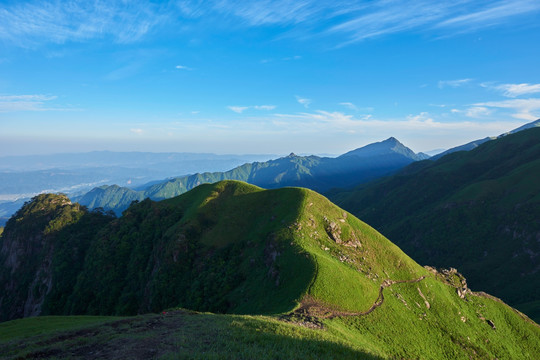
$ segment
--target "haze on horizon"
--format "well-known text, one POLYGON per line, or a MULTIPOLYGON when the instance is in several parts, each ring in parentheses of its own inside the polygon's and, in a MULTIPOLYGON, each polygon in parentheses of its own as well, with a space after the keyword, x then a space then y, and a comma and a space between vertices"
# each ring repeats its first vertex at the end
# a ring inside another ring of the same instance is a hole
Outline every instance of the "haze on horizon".
POLYGON ((393 136, 417 152, 456 146, 472 140, 501 134, 540 117, 540 46, 540 2, 533 0, 479 1, 384 1, 284 1, 158 1, 4 1, 0 7, 0 156, 102 150, 125 151, 245 153, 340 153, 393 136))

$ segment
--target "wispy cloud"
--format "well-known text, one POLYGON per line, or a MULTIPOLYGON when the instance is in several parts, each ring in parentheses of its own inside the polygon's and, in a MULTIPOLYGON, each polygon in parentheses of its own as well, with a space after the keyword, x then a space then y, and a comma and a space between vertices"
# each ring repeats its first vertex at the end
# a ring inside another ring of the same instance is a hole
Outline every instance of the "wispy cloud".
POLYGON ((442 89, 443 88, 448 87, 452 87, 454 88, 462 86, 467 84, 471 82, 473 80, 469 78, 464 78, 466 79, 449 80, 439 81, 438 83, 438 87, 442 89))
POLYGON ((403 0, 381 0, 363 4, 364 8, 360 11, 353 10, 348 13, 353 14, 351 19, 338 24, 329 29, 329 33, 349 33, 349 40, 343 44, 348 44, 379 36, 410 31, 431 31, 436 30, 440 32, 440 36, 447 36, 474 31, 486 27, 502 24, 509 21, 513 17, 520 15, 532 15, 540 10, 540 3, 535 0, 506 0, 493 3, 470 0, 450 1, 438 1, 420 0, 412 2, 403 0))
POLYGON ((343 106, 351 110, 358 110, 357 106, 354 104, 350 102, 342 102, 338 104, 342 106, 343 106))
POLYGON ((274 105, 255 105, 253 106, 228 106, 227 108, 235 112, 240 114, 249 109, 262 110, 269 111, 274 109, 277 107, 274 105))
MULTIPOLYGON (((83 42, 92 39, 110 39, 118 43, 133 43, 166 26, 183 27, 186 18, 193 19, 192 26, 206 25, 210 22, 244 27, 275 26, 278 35, 294 30, 296 38, 305 39, 324 36, 337 36, 339 45, 346 45, 370 38, 411 31, 436 33, 440 36, 447 36, 507 23, 519 15, 534 17, 540 10, 540 3, 536 0, 510 0, 488 1, 467 0, 449 1, 417 0, 413 2, 405 0, 384 0, 362 1, 340 0, 333 1, 301 0, 260 0, 246 1, 224 0, 185 0, 172 2, 151 2, 139 0, 130 1, 116 0, 97 2, 43 0, 45 1, 13 2, 0 8, 0 38, 24 47, 45 43, 83 42)), ((282 60, 293 60, 298 58, 294 56, 282 60)))
POLYGON ((243 112, 249 108, 248 106, 228 106, 227 108, 234 112, 241 114, 243 112))
POLYGON ((265 110, 269 111, 274 109, 277 107, 274 105, 256 105, 252 107, 257 110, 265 110))
POLYGON ((276 114, 276 119, 273 124, 301 133, 305 133, 308 129, 314 132, 364 133, 364 132, 385 133, 391 136, 397 136, 401 133, 420 133, 427 134, 435 132, 440 135, 441 131, 446 132, 473 131, 490 132, 496 135, 501 132, 506 131, 516 126, 515 122, 504 121, 502 122, 493 121, 488 123, 484 122, 470 121, 457 121, 449 122, 437 120, 430 114, 426 112, 422 112, 418 114, 412 114, 402 119, 376 119, 369 115, 358 117, 341 112, 331 112, 319 110, 314 112, 308 112, 293 114, 276 114))
POLYGON ((190 71, 193 70, 192 68, 187 66, 181 65, 176 65, 175 68, 181 70, 186 70, 190 71))
POLYGON ((301 96, 296 96, 296 98, 297 102, 304 106, 306 108, 310 107, 309 106, 312 102, 312 100, 307 98, 299 97, 301 96))
MULTIPOLYGON (((468 117, 474 118, 478 118, 486 116, 491 114, 493 110, 488 109, 487 107, 481 106, 475 106, 468 108, 464 114, 468 117)), ((455 114, 455 111, 451 111, 454 112, 455 114)))
POLYGON ((523 83, 521 84, 505 84, 494 86, 492 87, 495 89, 502 92, 504 96, 513 98, 518 96, 531 94, 540 92, 540 84, 533 84, 523 83))
POLYGON ((435 27, 448 27, 459 28, 464 31, 468 31, 496 25, 506 21, 511 17, 528 13, 533 13, 540 10, 540 3, 535 0, 504 0, 484 5, 474 11, 467 12, 463 14, 458 14, 438 23, 435 27))
POLYGON ((540 98, 531 98, 527 99, 515 99, 500 101, 496 101, 486 102, 474 104, 474 106, 481 107, 493 108, 508 109, 513 112, 512 117, 523 120, 532 121, 540 118, 540 98))
POLYGON ((215 1, 213 9, 220 12, 233 15, 243 20, 250 25, 289 24, 296 24, 313 19, 321 10, 321 8, 327 6, 321 6, 315 1, 299 0, 301 1, 279 0, 237 1, 225 0, 215 1))
POLYGON ((27 47, 42 43, 64 43, 70 41, 82 42, 91 39, 110 37, 117 43, 129 43, 137 41, 147 34, 151 29, 159 24, 168 16, 166 11, 159 6, 148 2, 138 1, 128 4, 122 1, 92 2, 85 2, 38 1, 34 2, 15 2, 0 9, 0 39, 6 40, 20 46, 27 47))
POLYGON ((46 103, 57 99, 57 96, 43 95, 0 95, 0 112, 30 111, 58 111, 71 110, 67 109, 46 107, 46 103))
POLYGON ((144 130, 143 132, 143 129, 137 128, 132 128, 131 127, 130 132, 140 135, 143 134, 144 130))

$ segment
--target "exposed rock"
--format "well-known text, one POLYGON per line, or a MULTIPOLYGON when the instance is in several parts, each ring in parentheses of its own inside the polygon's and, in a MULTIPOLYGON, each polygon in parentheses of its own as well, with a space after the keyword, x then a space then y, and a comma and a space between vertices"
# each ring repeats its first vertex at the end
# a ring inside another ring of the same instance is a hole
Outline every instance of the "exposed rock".
POLYGON ((466 278, 454 268, 446 269, 440 269, 438 270, 434 268, 429 266, 424 267, 438 278, 442 280, 446 283, 456 288, 457 293, 460 298, 465 299, 467 295, 472 293, 467 285, 466 278))
POLYGON ((326 225, 325 229, 329 237, 333 240, 338 244, 340 244, 343 242, 341 238, 341 229, 339 225, 333 221, 331 221, 325 217, 324 219, 326 223, 326 225))

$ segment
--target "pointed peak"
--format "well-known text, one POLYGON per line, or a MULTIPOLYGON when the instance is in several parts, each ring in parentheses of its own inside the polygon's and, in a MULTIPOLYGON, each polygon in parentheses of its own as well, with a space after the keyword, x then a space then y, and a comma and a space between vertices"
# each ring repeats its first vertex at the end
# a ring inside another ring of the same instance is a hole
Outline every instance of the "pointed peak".
POLYGON ((297 155, 293 152, 292 152, 286 157, 297 157, 297 155))
POLYGON ((398 140, 394 137, 391 137, 386 140, 366 145, 366 146, 353 150, 340 156, 348 156, 352 155, 360 157, 366 157, 379 156, 391 154, 399 154, 409 158, 413 160, 420 160, 420 158, 410 149, 404 145, 398 140))

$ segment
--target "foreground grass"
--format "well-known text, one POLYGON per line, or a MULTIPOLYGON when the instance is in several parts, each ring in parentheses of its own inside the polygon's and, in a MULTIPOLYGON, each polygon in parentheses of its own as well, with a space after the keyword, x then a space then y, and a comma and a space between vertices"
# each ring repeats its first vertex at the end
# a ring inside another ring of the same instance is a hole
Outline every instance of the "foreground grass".
POLYGON ((378 359, 378 357, 363 351, 326 330, 315 330, 277 320, 273 317, 205 314, 176 310, 162 314, 154 314, 120 319, 99 317, 57 317, 29 318, 0 324, 0 359, 32 359, 36 358, 49 359, 91 359, 95 358, 106 359, 245 359, 378 359), (41 328, 41 332, 28 332, 28 329, 41 328), (44 332, 46 328, 54 331, 44 332))

